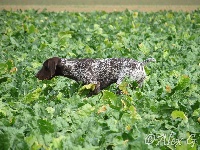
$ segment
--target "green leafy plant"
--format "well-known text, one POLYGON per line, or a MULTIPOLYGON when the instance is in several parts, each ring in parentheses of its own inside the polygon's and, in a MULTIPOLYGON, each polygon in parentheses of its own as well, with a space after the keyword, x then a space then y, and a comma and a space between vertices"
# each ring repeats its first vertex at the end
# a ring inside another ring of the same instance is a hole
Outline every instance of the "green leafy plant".
POLYGON ((1 149, 81 149, 132 149, 136 150, 147 149, 159 149, 163 150, 172 149, 181 149, 198 150, 200 143, 200 100, 199 90, 200 81, 199 76, 200 72, 199 51, 200 9, 190 12, 183 12, 163 11, 147 13, 128 10, 121 12, 92 12, 88 13, 64 12, 52 12, 31 10, 27 11, 0 11, 0 110, 0 145, 1 149), (40 69, 43 61, 54 56, 69 58, 102 58, 119 57, 134 58, 141 61, 149 57, 155 57, 157 62, 145 66, 147 77, 142 88, 138 88, 134 81, 126 80, 119 86, 123 94, 117 94, 116 84, 112 85, 95 96, 87 97, 87 91, 95 89, 93 84, 83 86, 67 78, 57 77, 49 81, 38 81, 35 77, 36 72, 40 69))

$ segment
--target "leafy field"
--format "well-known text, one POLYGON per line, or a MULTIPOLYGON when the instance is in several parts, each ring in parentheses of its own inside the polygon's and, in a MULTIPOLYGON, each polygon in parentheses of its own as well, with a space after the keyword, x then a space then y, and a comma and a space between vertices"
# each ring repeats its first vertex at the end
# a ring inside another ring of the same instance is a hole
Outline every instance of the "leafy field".
POLYGON ((68 150, 76 149, 95 150, 107 149, 124 150, 128 149, 139 150, 166 150, 170 149, 183 150, 200 150, 200 144, 200 61, 200 9, 190 13, 182 12, 163 11, 152 13, 146 13, 133 11, 115 12, 110 13, 102 12, 80 13, 61 12, 57 13, 32 11, 0 11, 0 115, 0 149, 5 150, 9 149, 24 150, 28 149, 39 150, 63 149, 68 150), (98 95, 87 98, 81 86, 72 80, 62 77, 57 77, 49 81, 39 81, 34 76, 44 61, 53 56, 68 58, 100 58, 121 57, 134 58, 141 61, 149 57, 154 57, 157 61, 146 66, 147 78, 142 88, 133 90, 130 82, 124 81, 122 87, 124 94, 116 95, 116 85, 111 86, 98 95))

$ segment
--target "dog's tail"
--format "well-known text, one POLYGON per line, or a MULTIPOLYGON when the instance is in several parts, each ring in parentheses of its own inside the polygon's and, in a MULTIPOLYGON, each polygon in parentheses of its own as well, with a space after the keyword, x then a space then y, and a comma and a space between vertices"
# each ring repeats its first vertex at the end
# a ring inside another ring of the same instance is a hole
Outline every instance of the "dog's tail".
POLYGON ((149 58, 145 60, 142 62, 143 67, 144 66, 150 62, 156 62, 156 59, 154 58, 149 58))

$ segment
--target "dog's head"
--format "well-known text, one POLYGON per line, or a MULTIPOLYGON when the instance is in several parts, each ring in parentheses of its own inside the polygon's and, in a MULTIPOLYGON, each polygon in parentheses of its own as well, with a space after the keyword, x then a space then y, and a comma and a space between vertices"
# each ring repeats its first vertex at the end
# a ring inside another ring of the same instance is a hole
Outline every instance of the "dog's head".
POLYGON ((36 75, 36 77, 40 80, 49 80, 56 76, 57 75, 59 75, 57 68, 57 67, 61 60, 59 57, 55 57, 48 59, 43 63, 43 67, 38 72, 36 75))

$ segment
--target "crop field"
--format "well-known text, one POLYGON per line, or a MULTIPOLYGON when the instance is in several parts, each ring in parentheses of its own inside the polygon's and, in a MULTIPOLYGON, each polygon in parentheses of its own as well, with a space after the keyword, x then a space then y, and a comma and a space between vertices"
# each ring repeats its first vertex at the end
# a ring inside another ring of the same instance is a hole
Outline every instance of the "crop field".
POLYGON ((95 11, 91 12, 53 12, 32 10, 20 11, 10 11, 4 10, 0 11, 0 136, 0 149, 5 150, 56 150, 126 150, 200 150, 200 24, 200 8, 190 12, 161 11, 155 12, 142 12, 127 10, 120 12, 95 11), (65 77, 56 77, 51 80, 38 81, 35 76, 45 60, 54 56, 66 58, 107 58, 116 57, 133 58, 141 61, 152 56, 158 61, 145 66, 147 77, 141 89, 127 79, 119 86, 123 94, 117 95, 116 83, 94 96, 87 97, 88 86, 83 86, 65 77))

